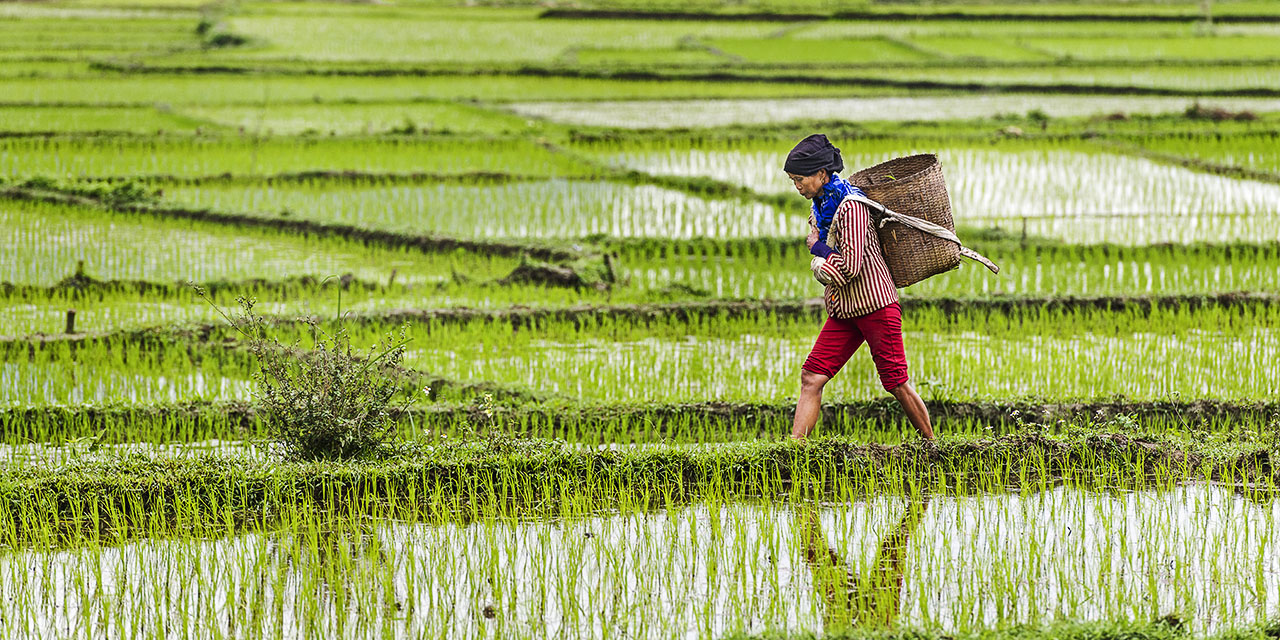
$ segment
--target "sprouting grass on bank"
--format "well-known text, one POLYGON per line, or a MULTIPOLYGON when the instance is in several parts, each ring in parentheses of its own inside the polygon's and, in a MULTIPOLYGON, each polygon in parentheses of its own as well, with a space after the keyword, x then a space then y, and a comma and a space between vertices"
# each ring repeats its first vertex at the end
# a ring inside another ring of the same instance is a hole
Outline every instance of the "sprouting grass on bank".
MULTIPOLYGON (((493 384, 461 385, 434 380, 430 383, 438 399, 430 405, 411 407, 395 416, 399 438, 427 444, 477 435, 559 440, 586 447, 625 448, 656 444, 709 444, 771 439, 790 432, 795 403, 731 403, 715 402, 590 406, 544 397, 533 403, 530 397, 493 384)), ((58 463, 81 456, 90 448, 104 455, 131 455, 134 451, 178 456, 267 454, 252 444, 268 435, 261 413, 250 401, 214 402, 185 401, 176 403, 39 406, 0 408, 0 457, 11 464, 58 463)), ((935 429, 949 437, 988 437, 1023 433, 1031 423, 1047 425, 1047 432, 1062 436, 1073 424, 1101 425, 1123 423, 1138 432, 1175 437, 1218 438, 1227 435, 1275 433, 1277 403, 1191 400, 1151 402, 1112 398, 1088 403, 987 400, 974 402, 929 400, 935 429)), ((819 434, 882 444, 909 442, 916 437, 896 401, 887 396, 871 401, 838 400, 824 403, 819 434)))

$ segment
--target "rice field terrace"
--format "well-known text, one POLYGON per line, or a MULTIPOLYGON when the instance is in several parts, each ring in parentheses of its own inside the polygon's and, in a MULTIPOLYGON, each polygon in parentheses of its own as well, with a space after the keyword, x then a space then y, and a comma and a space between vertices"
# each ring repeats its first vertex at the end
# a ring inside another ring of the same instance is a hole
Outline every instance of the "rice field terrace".
POLYGON ((0 638, 579 638, 1280 639, 1280 4, 1262 0, 767 0, 395 1, 362 3, 154 0, 0 2, 0 638), (863 347, 825 387, 812 436, 791 440, 804 367, 828 311, 805 241, 811 209, 782 168, 792 146, 817 131, 841 148, 847 174, 902 156, 937 155, 958 237, 1001 267, 996 274, 971 261, 898 291, 909 379, 922 407, 898 403, 863 347), (937 440, 916 434, 915 410, 928 411, 937 440))

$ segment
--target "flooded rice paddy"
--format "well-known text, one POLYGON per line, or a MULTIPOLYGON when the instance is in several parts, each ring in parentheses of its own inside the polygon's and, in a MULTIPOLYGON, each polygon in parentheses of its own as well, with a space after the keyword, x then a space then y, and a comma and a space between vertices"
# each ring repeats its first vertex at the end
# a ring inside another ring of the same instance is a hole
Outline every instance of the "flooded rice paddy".
MULTIPOLYGON (((923 97, 885 97, 670 101, 651 100, 574 102, 536 102, 514 103, 510 108, 518 114, 570 124, 627 128, 715 127, 727 125, 772 124, 804 120, 856 122, 862 121, 971 119, 1009 113, 1020 114, 1037 109, 1052 117, 1092 116, 1120 112, 1128 114, 1153 114, 1183 111, 1196 102, 1197 98, 1128 96, 1063 96, 1006 94, 923 97)), ((1280 100, 1265 98, 1201 98, 1200 103, 1231 110, 1280 111, 1280 100)))
POLYGON ((851 626, 874 628, 896 625, 956 632, 1067 620, 1140 620, 1176 613, 1198 633, 1244 627, 1280 613, 1279 502, 1247 500, 1223 485, 1193 484, 1157 491, 1088 490, 1059 486, 1031 492, 969 496, 880 496, 819 503, 781 498, 738 502, 703 501, 649 511, 591 513, 551 520, 494 518, 424 523, 347 519, 294 522, 281 528, 216 539, 152 539, 115 546, 84 546, 61 550, 20 549, 0 552, 0 584, 11 597, 0 599, 0 630, 6 635, 55 635, 68 638, 167 636, 408 638, 425 637, 579 637, 694 638, 766 630, 821 633, 851 626))
MULTIPOLYGON (((1175 334, 1135 333, 1121 337, 1081 332, 1066 336, 995 336, 974 332, 918 332, 906 326, 904 336, 916 386, 925 397, 972 400, 993 397, 1031 397, 1051 389, 1056 397, 1093 398, 1119 394, 1132 398, 1155 399, 1178 395, 1232 399, 1275 396, 1280 390, 1280 336, 1273 329, 1259 328, 1232 337, 1210 330, 1175 334)), ((787 336, 749 333, 730 338, 696 337, 625 340, 582 337, 572 342, 516 340, 455 348, 415 349, 406 357, 409 364, 453 378, 497 380, 580 400, 604 403, 718 401, 785 401, 798 393, 801 368, 821 326, 816 321, 810 329, 787 336)), ((883 395, 871 357, 858 352, 826 388, 831 397, 868 401, 883 395)))
MULTIPOLYGON (((1217 176, 1123 155, 1069 151, 997 151, 978 149, 905 148, 867 153, 854 144, 843 150, 846 167, 865 167, 910 153, 937 153, 943 166, 956 223, 999 228, 1078 243, 1117 242, 1127 244, 1251 241, 1279 240, 1267 230, 1277 226, 1258 223, 1279 215, 1280 185, 1217 176)), ((664 152, 611 154, 606 159, 615 165, 662 175, 712 178, 768 194, 794 192, 794 188, 780 169, 786 151, 731 151, 689 149, 664 152)))
POLYGON ((805 229, 804 212, 784 211, 766 204, 723 199, 709 199, 650 185, 634 185, 605 181, 552 180, 490 184, 411 186, 380 185, 356 186, 328 183, 267 185, 251 188, 239 185, 165 188, 166 199, 187 206, 239 212, 252 212, 271 217, 286 215, 296 218, 418 234, 436 234, 467 238, 581 238, 602 234, 610 238, 789 237, 805 229))
POLYGON ((758 8, 694 0, 675 9, 728 14, 679 20, 651 1, 585 0, 555 7, 503 0, 472 6, 235 2, 197 7, 83 0, 0 4, 0 495, 0 638, 186 639, 321 638, 679 638, 795 640, 845 631, 984 640, 1003 634, 1145 635, 1171 640, 1242 630, 1253 640, 1280 632, 1280 411, 1280 195, 1275 2, 1022 3, 805 2, 762 7, 806 16, 739 15, 758 8), (938 442, 918 441, 862 348, 827 387, 814 439, 789 441, 803 364, 824 319, 804 237, 810 204, 793 193, 781 160, 798 138, 828 133, 851 172, 911 152, 940 156, 960 237, 1003 267, 998 275, 967 264, 901 291, 910 381, 934 413, 938 442), (227 325, 238 298, 256 299, 264 334, 269 344, 227 325), (404 358, 368 349, 391 333, 406 339, 404 358), (322 336, 350 338, 349 357, 317 349, 322 336), (214 310, 189 284, 200 283, 222 308, 214 310), (273 385, 254 377, 279 362, 273 385))

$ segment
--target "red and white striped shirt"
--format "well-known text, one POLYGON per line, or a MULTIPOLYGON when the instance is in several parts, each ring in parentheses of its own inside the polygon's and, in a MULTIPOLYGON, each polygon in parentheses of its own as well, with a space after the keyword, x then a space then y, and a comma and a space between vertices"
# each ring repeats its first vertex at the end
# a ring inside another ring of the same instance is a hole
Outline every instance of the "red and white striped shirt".
POLYGON ((830 317, 843 319, 866 315, 898 301, 898 295, 882 253, 880 244, 870 212, 862 203, 846 198, 838 207, 831 224, 826 243, 833 251, 823 259, 814 260, 815 276, 820 271, 827 283, 824 291, 825 306, 830 317))

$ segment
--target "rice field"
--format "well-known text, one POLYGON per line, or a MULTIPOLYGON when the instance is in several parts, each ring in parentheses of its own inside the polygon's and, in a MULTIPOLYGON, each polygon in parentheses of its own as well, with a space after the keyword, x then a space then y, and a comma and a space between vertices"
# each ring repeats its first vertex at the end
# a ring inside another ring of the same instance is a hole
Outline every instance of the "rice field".
POLYGON ((1113 113, 1148 114, 1180 113, 1196 103, 1235 111, 1280 112, 1280 100, 1273 98, 1197 98, 1126 96, 1049 96, 1029 94, 992 95, 724 100, 704 100, 699 102, 650 100, 574 102, 545 101, 512 103, 510 107, 515 113, 573 125, 643 129, 654 128, 719 127, 730 125, 770 125, 804 120, 828 122, 857 122, 867 120, 891 120, 906 121, 968 119, 1009 113, 1020 114, 1037 109, 1051 117, 1103 116, 1113 113))
MULTIPOLYGON (((16 203, 0 209, 0 222, 5 230, 2 281, 49 287, 69 276, 79 267, 102 280, 134 280, 160 283, 241 280, 266 277, 274 280, 318 274, 349 274, 366 281, 385 282, 394 270, 407 284, 448 281, 454 263, 448 254, 429 254, 372 247, 362 243, 302 236, 267 230, 257 235, 225 226, 188 220, 159 225, 152 216, 104 216, 82 208, 16 203), (111 238, 130 238, 128 243, 113 242, 111 238)), ((505 275, 518 261, 510 259, 472 261, 469 271, 474 277, 505 275)))
POLYGON ((778 631, 819 633, 855 616, 865 624, 916 626, 960 633, 996 626, 1041 623, 1057 619, 1088 621, 1148 617, 1171 608, 1201 612, 1198 632, 1228 629, 1229 621, 1262 622, 1278 610, 1272 596, 1280 586, 1275 560, 1249 553, 1276 537, 1277 508, 1252 503, 1217 486, 1191 486, 1166 492, 1108 493, 1061 487, 1038 492, 968 497, 874 497, 849 503, 703 501, 650 513, 630 506, 620 513, 584 514, 565 521, 485 519, 477 522, 330 523, 301 519, 272 531, 216 539, 160 540, 60 551, 27 551, 11 554, 0 565, 0 580, 23 593, 53 592, 49 598, 6 601, 8 632, 52 632, 82 623, 124 634, 164 628, 195 628, 210 619, 220 632, 273 635, 298 629, 307 633, 389 637, 450 636, 485 637, 553 633, 567 637, 593 637, 623 630, 640 638, 778 631), (851 577, 862 585, 855 604, 829 586, 851 577), (65 574, 92 577, 67 589, 52 589, 65 574), (1005 530, 1024 528, 1034 532, 997 546, 1005 530), (235 605, 207 585, 239 594, 235 605))
POLYGON ((185 206, 277 216, 286 211, 293 217, 401 232, 436 233, 454 237, 519 239, 542 238, 583 238, 597 234, 617 238, 694 238, 714 235, 730 238, 793 236, 806 227, 803 213, 785 212, 764 203, 702 198, 680 191, 653 186, 591 180, 539 180, 490 185, 454 184, 420 185, 349 185, 322 182, 264 185, 251 188, 244 185, 165 187, 165 199, 185 206), (735 220, 731 228, 724 224, 727 219, 735 220))
POLYGON ((470 141, 446 137, 438 139, 397 138, 287 139, 263 138, 248 132, 227 137, 190 138, 159 136, 152 138, 97 138, 82 140, 55 137, 46 139, 12 138, 0 142, 0 178, 17 179, 39 176, 61 179, 124 177, 161 177, 256 176, 323 171, 344 172, 460 174, 482 172, 509 172, 523 176, 564 177, 595 174, 592 169, 563 156, 552 153, 533 141, 519 138, 478 150, 470 141))
POLYGON ((808 638, 1264 640, 1280 633, 1280 554, 1276 554, 1280 441, 1280 186, 1277 9, 1259 0, 990 3, 593 1, 553 6, 527 2, 363 4, 56 0, 0 7, 0 636, 7 638, 698 638, 748 640, 808 638), (781 168, 791 145, 814 131, 828 134, 851 172, 908 153, 939 156, 959 237, 1002 267, 997 275, 971 262, 900 290, 907 371, 939 438, 923 441, 861 347, 824 389, 813 436, 790 441, 804 365, 827 314, 804 241, 810 210, 781 168))
MULTIPOLYGON (((1268 233, 1280 199, 1280 185, 1218 176, 1075 144, 1058 148, 1017 142, 956 149, 939 148, 936 143, 906 146, 895 141, 845 142, 845 165, 852 167, 871 166, 895 157, 925 152, 936 153, 945 168, 954 216, 958 223, 1021 232, 1078 243, 1116 242, 1138 244, 1278 240, 1280 236, 1268 233)), ((733 148, 716 147, 598 154, 608 164, 660 175, 712 178, 766 194, 788 193, 794 190, 784 173, 777 170, 786 153, 751 143, 733 148)), ((1187 145, 1165 143, 1151 146, 1183 150, 1187 145)))
MULTIPOLYGON (((846 95, 857 87, 834 87, 820 84, 775 86, 750 81, 710 83, 686 80, 622 80, 603 78, 547 77, 541 78, 495 75, 461 75, 369 77, 353 76, 320 77, 291 75, 114 75, 94 78, 94 99, 86 100, 81 82, 76 79, 39 78, 33 79, 15 78, 6 82, 5 103, 103 103, 196 105, 207 108, 232 105, 257 107, 323 103, 378 103, 441 100, 483 101, 496 104, 530 99, 589 100, 627 98, 673 98, 792 97, 796 95, 846 95)), ((578 52, 579 57, 590 57, 589 49, 578 52)))

